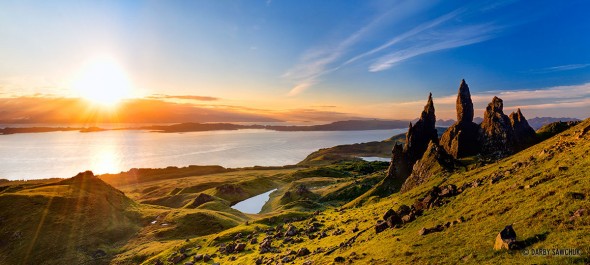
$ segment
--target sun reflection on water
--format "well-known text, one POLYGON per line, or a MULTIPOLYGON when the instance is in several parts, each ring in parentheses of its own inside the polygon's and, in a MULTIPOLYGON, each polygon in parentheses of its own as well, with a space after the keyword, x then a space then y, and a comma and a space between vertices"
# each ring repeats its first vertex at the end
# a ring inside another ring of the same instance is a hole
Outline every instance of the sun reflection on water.
POLYGON ((121 171, 121 167, 120 158, 116 149, 115 145, 106 145, 104 146, 97 146, 93 153, 91 164, 91 170, 96 174, 113 173, 117 173, 121 171))

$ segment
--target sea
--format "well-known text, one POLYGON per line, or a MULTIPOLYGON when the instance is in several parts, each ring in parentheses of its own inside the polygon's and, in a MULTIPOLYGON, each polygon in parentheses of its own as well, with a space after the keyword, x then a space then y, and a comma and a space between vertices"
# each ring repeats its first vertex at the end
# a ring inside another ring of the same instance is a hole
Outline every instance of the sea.
POLYGON ((71 177, 82 171, 91 170, 96 174, 117 173, 134 168, 161 168, 171 166, 182 167, 192 165, 220 165, 224 167, 279 166, 296 164, 318 149, 340 145, 383 140, 406 131, 408 129, 394 129, 392 130, 345 131, 282 132, 262 130, 209 131, 203 132, 165 133, 142 131, 125 131, 121 130, 86 133, 81 133, 77 131, 0 135, 0 179, 19 180, 50 178, 66 178, 71 177))

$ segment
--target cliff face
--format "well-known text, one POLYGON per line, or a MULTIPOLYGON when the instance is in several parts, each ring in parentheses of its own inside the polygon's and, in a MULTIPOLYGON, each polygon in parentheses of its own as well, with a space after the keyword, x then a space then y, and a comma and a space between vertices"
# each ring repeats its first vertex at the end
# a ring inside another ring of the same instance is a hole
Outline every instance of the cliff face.
POLYGON ((448 128, 442 136, 440 142, 441 147, 449 154, 455 158, 470 156, 477 154, 480 150, 480 144, 478 141, 478 126, 473 121, 474 111, 469 88, 465 80, 462 80, 459 89, 456 103, 457 121, 448 128))

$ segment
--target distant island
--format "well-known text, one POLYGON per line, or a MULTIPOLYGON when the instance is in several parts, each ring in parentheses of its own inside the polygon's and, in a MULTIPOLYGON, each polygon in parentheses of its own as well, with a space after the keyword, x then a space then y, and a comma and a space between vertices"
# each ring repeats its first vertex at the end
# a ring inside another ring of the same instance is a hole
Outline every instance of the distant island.
MULTIPOLYGON (((410 121, 404 120, 384 120, 374 119, 372 120, 354 120, 338 121, 327 124, 317 125, 260 125, 256 124, 250 125, 245 125, 229 123, 181 123, 169 125, 155 125, 109 129, 97 127, 15 127, 0 128, 0 135, 5 135, 23 133, 37 133, 67 131, 78 131, 84 133, 97 132, 115 130, 144 130, 153 132, 168 133, 192 132, 230 130, 259 129, 278 131, 348 131, 371 130, 382 130, 407 128, 410 121)), ((564 122, 571 121, 579 121, 579 119, 571 118, 536 117, 529 120, 531 127, 536 130, 547 124, 560 121, 564 122)), ((447 127, 456 121, 451 120, 437 120, 438 126, 447 127)), ((481 118, 477 117, 473 121, 477 123, 481 122, 481 118)))
POLYGON ((228 123, 183 123, 168 125, 156 125, 132 127, 109 129, 94 127, 8 127, 0 129, 0 135, 4 135, 22 133, 35 133, 65 131, 78 131, 83 133, 116 130, 142 130, 165 133, 192 132, 207 131, 230 130, 255 129, 260 129, 278 131, 347 131, 370 130, 381 130, 406 128, 410 121, 400 120, 354 120, 340 121, 319 125, 258 125, 244 125, 228 123))

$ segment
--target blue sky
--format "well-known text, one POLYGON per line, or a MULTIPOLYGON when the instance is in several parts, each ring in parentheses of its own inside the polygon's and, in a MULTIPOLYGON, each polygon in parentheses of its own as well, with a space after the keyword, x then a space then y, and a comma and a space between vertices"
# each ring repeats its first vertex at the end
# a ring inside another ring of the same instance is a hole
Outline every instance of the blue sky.
POLYGON ((587 117, 590 109, 590 20, 590 5, 588 1, 468 1, 327 1, 204 1, 1 1, 0 9, 0 97, 13 97, 40 94, 48 96, 70 96, 70 79, 87 59, 97 54, 109 54, 121 64, 133 82, 137 97, 155 94, 207 96, 220 99, 194 104, 273 113, 297 110, 325 114, 386 118, 413 118, 418 116, 429 92, 433 93, 438 117, 454 118, 454 97, 461 79, 466 78, 474 96, 477 117, 494 95, 503 97, 507 112, 521 106, 526 117, 555 116, 587 117))

